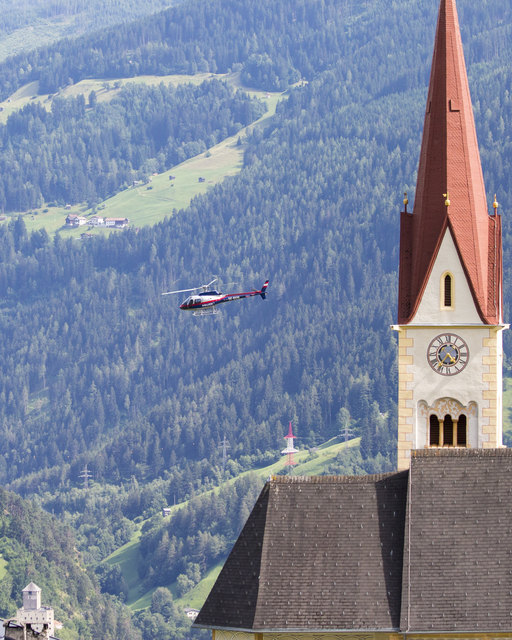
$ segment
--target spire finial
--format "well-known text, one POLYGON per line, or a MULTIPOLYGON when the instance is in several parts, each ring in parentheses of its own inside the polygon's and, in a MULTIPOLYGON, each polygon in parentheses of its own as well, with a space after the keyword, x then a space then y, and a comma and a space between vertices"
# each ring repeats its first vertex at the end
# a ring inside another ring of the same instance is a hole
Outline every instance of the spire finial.
POLYGON ((448 207, 449 207, 451 203, 450 202, 449 192, 447 190, 447 193, 443 194, 443 195, 445 199, 445 206, 448 207))
POLYGON ((403 202, 405 209, 405 213, 407 213, 407 206, 409 202, 408 197, 408 196, 407 192, 404 192, 404 197, 403 202))
POLYGON ((495 193, 494 196, 493 207, 495 215, 498 213, 499 204, 497 201, 497 197, 495 193))

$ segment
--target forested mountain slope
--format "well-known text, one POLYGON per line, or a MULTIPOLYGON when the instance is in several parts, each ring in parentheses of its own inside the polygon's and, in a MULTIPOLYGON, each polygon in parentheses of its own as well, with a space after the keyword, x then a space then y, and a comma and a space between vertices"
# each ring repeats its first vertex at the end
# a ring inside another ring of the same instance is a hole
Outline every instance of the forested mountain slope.
MULTIPOLYGON (((284 43, 301 42, 304 50, 285 49, 289 67, 308 74, 309 82, 280 104, 270 130, 256 132, 248 142, 244 170, 160 225, 81 243, 48 238, 44 233, 28 236, 20 220, 0 227, 0 329, 4 338, 0 343, 0 451, 9 459, 0 479, 23 493, 35 494, 58 514, 81 522, 81 544, 93 547, 97 561, 130 535, 129 521, 220 481, 220 442, 225 435, 230 444, 228 474, 279 455, 286 424, 291 418, 300 446, 312 446, 338 433, 347 420, 361 439, 365 470, 379 470, 393 466, 396 434, 396 343, 389 326, 395 319, 399 215, 403 190, 413 195, 437 5, 427 7, 412 1, 258 2, 267 19, 260 22, 258 42, 272 59, 278 33, 284 43), (226 305, 220 317, 196 319, 177 309, 177 302, 160 296, 161 291, 204 283, 214 275, 258 289, 268 276, 271 281, 267 300, 254 299, 226 305), (86 463, 98 484, 119 486, 81 520, 85 502, 69 491, 86 463), (297 36, 308 21, 300 16, 322 8, 323 22, 311 23, 312 38, 297 36), (319 55, 330 29, 329 56, 319 55), (284 20, 295 10, 296 22, 284 20)), ((488 195, 497 192, 504 211, 506 299, 510 297, 511 231, 508 215, 512 193, 512 113, 510 53, 503 35, 511 32, 512 10, 508 2, 460 2, 466 49, 488 195)), ((201 40, 190 39, 198 56, 221 60, 226 21, 239 19, 228 1, 215 22, 205 22, 201 40)), ((187 19, 190 25, 203 14, 199 11, 187 19)), ((152 537, 157 547, 163 533, 152 537)))
MULTIPOLYGON (((0 96, 4 98, 26 83, 35 80, 39 81, 41 93, 53 92, 71 81, 76 82, 86 77, 129 77, 142 74, 192 73, 199 71, 224 72, 236 65, 241 67, 247 83, 270 90, 284 87, 303 76, 310 80, 318 71, 337 66, 352 74, 356 71, 359 93, 371 95, 388 85, 413 87, 418 74, 425 72, 429 64, 425 49, 425 31, 435 22, 436 2, 427 3, 419 9, 411 0, 395 0, 391 8, 381 0, 358 2, 351 0, 296 0, 286 3, 265 0, 255 3, 242 0, 193 0, 144 19, 76 40, 70 39, 27 54, 21 54, 0 65, 0 96), (378 65, 372 63, 385 52, 378 65)), ((470 2, 460 10, 464 32, 471 35, 473 47, 469 60, 488 60, 505 52, 511 29, 507 16, 511 8, 506 0, 484 0, 477 4, 470 2)))
POLYGON ((142 3, 138 0, 17 0, 15 4, 10 0, 0 0, 0 11, 3 19, 0 28, 0 59, 4 58, 20 52, 36 48, 64 37, 76 37, 81 34, 105 28, 106 26, 130 21, 138 16, 152 13, 177 3, 170 0, 146 0, 142 3))

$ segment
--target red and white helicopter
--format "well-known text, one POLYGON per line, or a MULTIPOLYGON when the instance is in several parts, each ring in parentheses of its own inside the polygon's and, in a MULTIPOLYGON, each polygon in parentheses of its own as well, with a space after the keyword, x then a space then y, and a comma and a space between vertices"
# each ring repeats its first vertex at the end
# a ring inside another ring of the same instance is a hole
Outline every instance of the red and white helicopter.
POLYGON ((209 288, 217 281, 217 277, 208 284, 189 289, 165 292, 161 295, 170 295, 192 291, 196 292, 188 297, 180 306, 180 309, 193 311, 194 316, 212 315, 220 312, 215 307, 220 304, 227 302, 260 295, 262 299, 266 299, 266 290, 269 284, 267 279, 260 290, 253 290, 248 292, 232 293, 224 294, 214 289, 209 288))

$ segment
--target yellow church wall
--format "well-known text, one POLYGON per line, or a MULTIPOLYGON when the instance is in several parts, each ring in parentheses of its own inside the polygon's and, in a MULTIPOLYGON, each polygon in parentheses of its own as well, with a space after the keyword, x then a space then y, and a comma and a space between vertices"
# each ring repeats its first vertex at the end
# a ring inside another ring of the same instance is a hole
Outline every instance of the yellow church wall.
POLYGON ((467 633, 408 633, 376 632, 333 632, 329 633, 291 632, 248 633, 232 631, 213 630, 212 635, 212 640, 512 640, 512 633, 467 633))
POLYGON ((410 370, 415 361, 410 353, 414 346, 414 339, 408 336, 407 329, 400 328, 398 335, 398 381, 399 385, 398 394, 398 462, 397 466, 399 470, 407 469, 410 464, 410 457, 413 446, 413 425, 412 421, 413 411, 413 391, 409 387, 414 380, 414 375, 410 370))
POLYGON ((217 630, 212 630, 212 640, 261 640, 261 634, 252 633, 236 631, 217 630))
POLYGON ((426 633, 422 634, 420 633, 412 633, 400 634, 403 640, 407 637, 407 640, 512 640, 512 633, 467 633, 469 632, 461 633, 455 633, 451 632, 449 633, 426 633))
POLYGON ((324 633, 291 632, 289 633, 263 633, 261 640, 403 640, 403 634, 389 633, 340 632, 324 633))
POLYGON ((442 410, 451 415, 464 412, 468 420, 467 435, 469 448, 493 448, 502 446, 502 332, 506 325, 492 326, 483 324, 476 307, 467 278, 451 233, 448 229, 443 238, 416 312, 410 324, 392 327, 398 331, 398 370, 399 378, 398 401, 398 470, 409 468, 411 451, 428 446, 429 435, 428 416, 442 410), (452 332, 466 343, 469 355, 468 365, 455 374, 447 375, 432 367, 426 353, 433 338, 452 332), (452 294, 450 306, 444 306, 444 285, 446 273, 452 277, 452 294))
POLYGON ((488 372, 484 376, 486 388, 484 392, 484 397, 488 403, 484 414, 488 420, 487 429, 488 427, 489 440, 484 445, 485 448, 489 448, 502 446, 502 363, 503 359, 502 338, 502 332, 504 327, 489 327, 489 335, 483 339, 483 344, 489 354, 484 359, 484 364, 488 366, 488 372))

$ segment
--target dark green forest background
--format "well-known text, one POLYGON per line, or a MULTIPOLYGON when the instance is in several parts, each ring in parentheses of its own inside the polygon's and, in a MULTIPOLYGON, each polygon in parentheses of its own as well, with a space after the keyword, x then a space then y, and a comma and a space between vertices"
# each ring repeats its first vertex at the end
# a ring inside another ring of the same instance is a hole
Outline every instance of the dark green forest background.
POLYGON ((75 37, 79 34, 88 33, 113 25, 132 21, 138 17, 150 14, 174 4, 178 4, 181 0, 120 0, 18 0, 14 3, 10 0, 0 0, 0 12, 2 19, 0 26, 0 57, 4 59, 21 51, 29 51, 68 36, 75 37))
MULTIPOLYGON (((220 443, 225 436, 230 444, 227 478, 277 458, 288 421, 292 419, 300 447, 313 447, 339 434, 347 421, 361 440, 360 451, 334 471, 375 472, 394 468, 396 439, 396 341, 389 327, 396 318, 399 213, 404 190, 412 203, 438 3, 407 0, 277 0, 245 3, 240 0, 196 0, 139 22, 16 57, 0 66, 0 91, 4 97, 29 80, 38 79, 44 92, 85 77, 115 77, 149 73, 240 70, 246 84, 268 89, 284 88, 301 77, 307 82, 289 92, 266 131, 257 130, 247 141, 243 172, 193 201, 190 207, 156 226, 78 242, 40 232, 28 236, 22 219, 13 218, 0 227, 0 449, 4 458, 0 482, 67 522, 91 574, 90 593, 111 592, 114 604, 125 595, 122 579, 101 562, 132 535, 135 522, 154 516, 161 507, 193 496, 222 482, 220 443), (198 320, 177 310, 178 301, 160 297, 162 291, 208 282, 214 275, 254 288, 270 277, 269 297, 226 306, 220 316, 198 320), (96 485, 88 494, 81 487, 80 472, 87 464, 96 485)), ((503 212, 505 259, 505 300, 510 300, 512 161, 511 33, 512 9, 508 0, 459 0, 459 10, 488 196, 497 193, 503 212)), ((140 578, 147 587, 163 587, 178 579, 184 591, 228 553, 259 486, 254 478, 221 495, 218 504, 199 499, 168 526, 155 517, 142 529, 140 578)), ((113 182, 112 152, 118 168, 139 154, 140 166, 152 160, 163 171, 194 142, 200 151, 225 130, 255 119, 261 106, 214 83, 211 88, 183 89, 178 100, 220 107, 194 139, 174 137, 163 152, 150 137, 151 118, 144 120, 123 143, 104 135, 101 112, 94 103, 62 102, 102 144, 94 179, 115 191, 128 177, 113 182)), ((53 118, 30 106, 0 130, 4 208, 8 208, 8 174, 20 182, 19 192, 50 200, 65 197, 50 189, 57 174, 73 184, 73 163, 64 164, 60 153, 47 154, 44 173, 37 162, 30 175, 27 155, 41 135, 53 132, 53 118)), ((159 590, 151 621, 142 613, 126 624, 137 624, 144 638, 179 638, 187 634, 167 592, 159 590)), ((2 581, 1 613, 6 614, 19 594, 18 584, 2 581)), ((9 562, 9 570, 42 583, 41 568, 34 566, 23 574, 9 562)), ((134 93, 121 106, 129 118, 134 93)), ((96 602, 86 596, 78 605, 86 610, 96 602)), ((107 624, 104 638, 120 638, 107 624)), ((177 98, 172 95, 160 97, 167 105, 177 98)))

